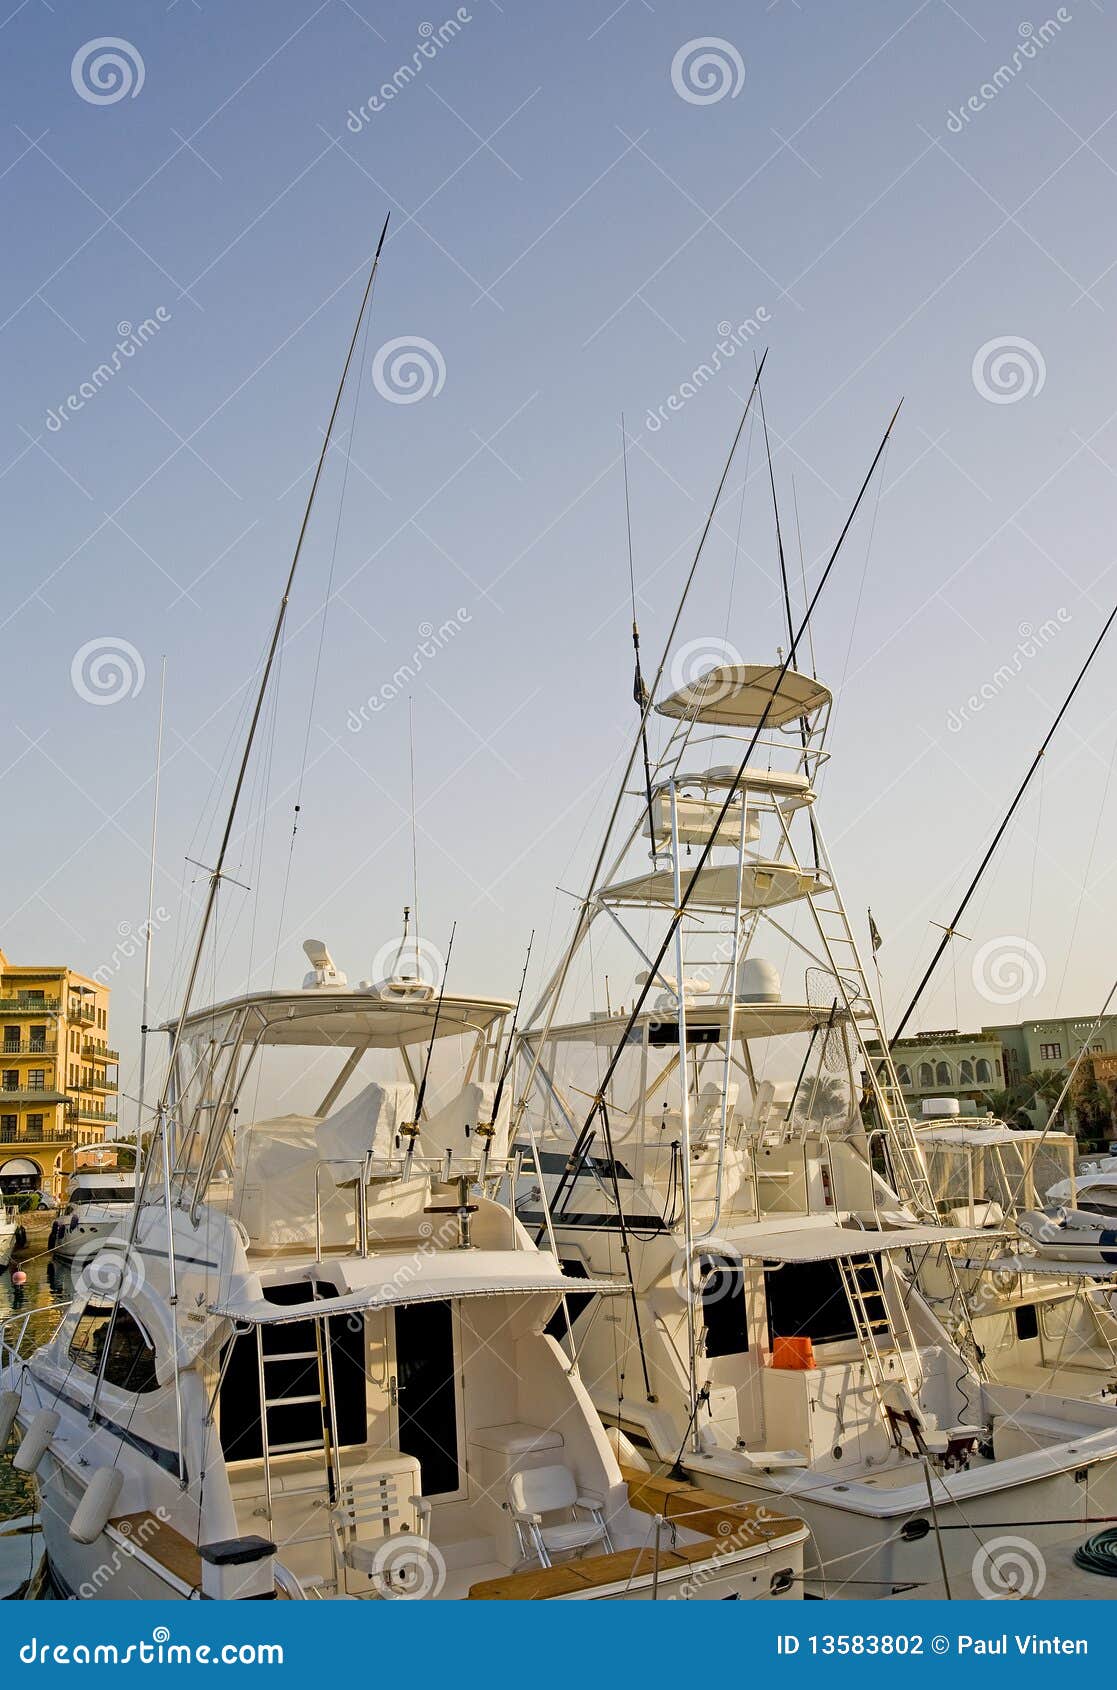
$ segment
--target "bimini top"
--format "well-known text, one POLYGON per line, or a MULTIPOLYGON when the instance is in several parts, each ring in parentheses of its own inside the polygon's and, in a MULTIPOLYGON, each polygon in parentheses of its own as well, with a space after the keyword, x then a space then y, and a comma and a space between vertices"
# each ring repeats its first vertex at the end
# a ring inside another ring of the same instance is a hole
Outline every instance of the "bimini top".
POLYGON ((754 1226, 747 1228, 730 1228, 720 1235, 722 1245, 746 1259, 783 1264, 800 1264, 977 1239, 983 1236, 979 1229, 926 1225, 916 1225, 885 1231, 864 1229, 850 1225, 830 1224, 820 1225, 816 1223, 795 1228, 754 1226))
MULTIPOLYGON (((576 1279, 565 1275, 553 1255, 533 1249, 419 1251, 328 1260, 315 1265, 318 1282, 332 1282, 337 1295, 281 1304, 251 1294, 251 1281, 210 1305, 209 1314, 253 1325, 275 1325, 422 1302, 506 1295, 545 1295, 557 1298, 566 1293, 618 1294, 627 1290, 626 1281, 602 1278, 576 1279)), ((306 1266, 296 1270, 305 1282, 306 1266)))
MULTIPOLYGON (((742 907, 747 910, 773 907, 826 891, 830 880, 824 870, 798 867, 791 863, 748 861, 743 866, 741 876, 742 907)), ((675 904, 674 876, 671 870, 657 870, 603 888, 597 893, 601 901, 610 903, 649 904, 671 907, 675 904)), ((689 903, 692 908, 732 909, 736 904, 738 865, 730 863, 705 867, 699 871, 689 903)), ((685 893, 692 871, 686 871, 682 878, 682 889, 685 893)))
MULTIPOLYGON (((198 1039, 243 1013, 247 1013, 246 1040, 280 1046, 366 1046, 371 1049, 386 1049, 430 1040, 437 1010, 437 996, 385 996, 385 986, 365 988, 316 988, 242 995, 191 1012, 183 1029, 188 1039, 198 1039)), ((513 1010, 512 1001, 446 994, 438 1012, 437 1038, 483 1031, 513 1010)), ((173 1031, 175 1023, 166 1023, 163 1030, 173 1031)))
MULTIPOLYGON (((772 1038, 805 1032, 826 1025, 831 1015, 830 1006, 815 1006, 786 1003, 766 1004, 738 1000, 734 1010, 734 1035, 741 1039, 772 1038)), ((630 1019, 623 1011, 551 1027, 547 1041, 555 1043, 587 1043, 613 1050, 630 1019)), ((728 1007, 725 1001, 712 1002, 700 997, 687 997, 686 1012, 689 1042, 696 1043, 720 1042, 726 1034, 728 1007)), ((652 1043, 676 1044, 676 1013, 673 1008, 645 1009, 636 1020, 629 1043, 640 1045, 647 1029, 652 1043)), ((539 1035, 529 1029, 523 1037, 532 1046, 539 1035)))
POLYGON ((727 726, 745 728, 758 726, 763 719, 766 727, 779 727, 801 718, 808 719, 831 702, 831 691, 814 679, 790 668, 781 678, 780 665, 720 665, 665 698, 655 708, 662 715, 727 726))

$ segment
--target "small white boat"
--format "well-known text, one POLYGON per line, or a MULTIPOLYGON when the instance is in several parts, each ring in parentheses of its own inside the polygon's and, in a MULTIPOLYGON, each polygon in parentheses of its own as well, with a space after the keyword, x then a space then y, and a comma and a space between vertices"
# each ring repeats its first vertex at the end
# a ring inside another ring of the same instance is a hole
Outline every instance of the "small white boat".
POLYGON ((129 1219, 134 1202, 136 1176, 134 1172, 121 1170, 99 1171, 79 1170, 72 1176, 67 1201, 51 1228, 49 1246, 57 1258, 72 1262, 79 1258, 84 1260, 129 1219))
POLYGON ((13 1253, 17 1247, 22 1229, 20 1223, 18 1210, 13 1207, 0 1207, 0 1271, 8 1267, 13 1253))

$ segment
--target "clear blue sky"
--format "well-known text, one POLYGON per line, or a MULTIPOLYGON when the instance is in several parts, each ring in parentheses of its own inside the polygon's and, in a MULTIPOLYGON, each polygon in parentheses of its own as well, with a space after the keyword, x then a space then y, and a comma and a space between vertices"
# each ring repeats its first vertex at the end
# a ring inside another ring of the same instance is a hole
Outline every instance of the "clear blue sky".
MULTIPOLYGON (((11 958, 114 968, 114 1033, 132 1073, 141 973, 126 938, 143 920, 159 657, 168 656, 167 749, 158 872, 157 1000, 163 1011, 197 887, 231 743, 268 628, 375 235, 387 210, 393 219, 361 372, 351 466, 334 547, 345 454, 333 454, 296 592, 278 694, 232 867, 254 890, 226 892, 209 991, 277 980, 302 977, 301 938, 323 936, 353 979, 367 973, 410 896, 406 696, 351 724, 432 626, 465 614, 413 684, 423 930, 439 944, 457 917, 456 984, 513 992, 529 927, 553 955, 569 912, 554 887, 580 885, 610 771, 633 726, 618 414, 629 417, 636 568, 646 649, 657 651, 747 387, 752 347, 770 346, 766 392, 785 511, 795 482, 810 573, 829 548, 894 403, 905 395, 874 532, 859 524, 818 613, 818 667, 841 693, 823 818, 852 910, 873 904, 893 1013, 1112 601, 1116 450, 1117 164, 1112 10, 1091 0, 1021 16, 988 0, 861 5, 471 1, 464 14, 347 0, 95 5, 25 0, 2 25, 8 77, 1 162, 4 546, 1 943, 11 958), (92 706, 70 678, 75 655, 94 640, 141 654, 146 680, 110 706, 92 706), (378 392, 369 366, 388 340, 429 341, 438 391, 403 405, 378 392), (765 316, 756 340, 657 428, 648 419, 714 351, 720 326, 765 316), (290 884, 280 907, 331 562, 333 575, 290 884), (125 41, 124 94, 98 73, 91 41, 125 41), (720 91, 680 48, 713 37, 727 88, 720 91), (107 380, 92 375, 145 319, 158 325, 107 380), (368 98, 413 62, 422 67, 374 112, 368 98), (1009 341, 1008 365, 978 364, 979 348, 1009 341), (443 45, 415 61, 417 45, 457 17, 443 45), (1025 658, 1021 628, 1049 629, 1025 658)), ((973 990, 971 956, 986 940, 1021 935, 1039 948, 1047 978, 1020 1013, 1092 1010, 1113 969, 1114 645, 1097 667, 966 928, 974 937, 926 1004, 925 1026, 1013 1018, 973 990)), ((682 631, 684 640, 724 636, 747 657, 771 657, 780 638, 770 511, 756 456, 740 464, 682 631)))

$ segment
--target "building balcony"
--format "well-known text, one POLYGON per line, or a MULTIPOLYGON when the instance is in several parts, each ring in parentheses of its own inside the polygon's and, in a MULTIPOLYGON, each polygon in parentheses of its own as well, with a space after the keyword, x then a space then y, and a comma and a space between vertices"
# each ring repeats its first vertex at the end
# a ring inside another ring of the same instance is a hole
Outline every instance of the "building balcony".
POLYGON ((69 1019, 80 1025, 94 1025, 96 1021, 96 1009, 91 997, 85 997, 75 996, 69 1000, 69 1005, 67 1013, 69 1019))
POLYGON ((83 1041, 81 1054, 84 1061, 103 1062, 115 1064, 119 1062, 119 1051, 101 1043, 87 1039, 83 1041))
POLYGON ((0 1018, 5 1016, 42 1015, 57 1015, 62 1007, 59 998, 34 998, 22 993, 8 995, 0 994, 0 1018))
POLYGON ((55 1105, 66 1102, 66 1093, 51 1087, 30 1087, 23 1084, 10 1088, 7 1084, 0 1086, 0 1104, 25 1103, 49 1105, 55 1105))
POLYGON ((55 1055, 57 1050, 57 1041, 54 1037, 39 1040, 23 1038, 16 1040, 3 1040, 0 1044, 0 1054, 7 1056, 16 1056, 55 1055))
POLYGON ((66 1109, 66 1119, 69 1124, 116 1124, 118 1116, 116 1105, 100 1107, 85 1101, 69 1100, 66 1109))
POLYGON ((115 1095, 118 1090, 117 1082, 108 1080, 105 1075, 94 1073, 89 1085, 83 1089, 99 1092, 108 1093, 115 1095))
POLYGON ((4 1127, 0 1126, 0 1144, 9 1145, 73 1144, 73 1135, 67 1131, 55 1129, 46 1129, 38 1133, 4 1127))

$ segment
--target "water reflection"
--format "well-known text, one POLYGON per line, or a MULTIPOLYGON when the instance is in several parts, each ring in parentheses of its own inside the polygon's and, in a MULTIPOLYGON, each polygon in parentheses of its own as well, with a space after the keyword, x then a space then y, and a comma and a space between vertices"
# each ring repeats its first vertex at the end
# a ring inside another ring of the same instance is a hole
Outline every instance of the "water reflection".
MULTIPOLYGON (((30 1250, 12 1263, 12 1267, 26 1274, 26 1283, 13 1285, 11 1270, 0 1272, 0 1320, 7 1320, 10 1315, 30 1312, 27 1335, 23 1348, 25 1354, 29 1354, 50 1336, 54 1329, 55 1317, 46 1313, 50 1306, 69 1299, 72 1294, 72 1281, 69 1266, 56 1262, 44 1251, 45 1237, 41 1242, 33 1241, 30 1250), (36 1316, 35 1310, 44 1310, 42 1317, 36 1316)), ((34 1511, 37 1506, 33 1481, 13 1469, 10 1454, 0 1457, 0 1519, 5 1520, 34 1511)))

